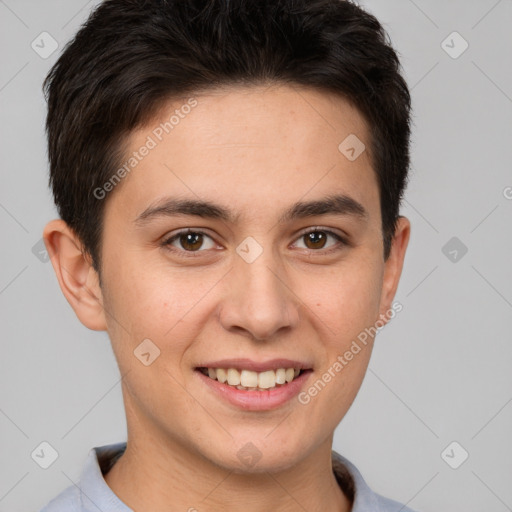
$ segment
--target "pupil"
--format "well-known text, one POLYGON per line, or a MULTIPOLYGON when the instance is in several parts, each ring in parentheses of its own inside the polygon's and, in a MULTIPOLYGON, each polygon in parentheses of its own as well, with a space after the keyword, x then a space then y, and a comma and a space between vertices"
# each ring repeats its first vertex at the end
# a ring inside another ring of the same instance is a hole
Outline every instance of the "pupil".
POLYGON ((321 232, 312 232, 307 235, 310 242, 312 242, 315 247, 313 248, 318 248, 317 245, 319 241, 322 248, 325 242, 325 234, 321 232))
POLYGON ((191 248, 192 250, 197 249, 201 246, 202 239, 202 235, 197 233, 188 233, 183 235, 182 236, 182 244, 184 248, 191 248), (183 243, 183 237, 185 241, 183 243))

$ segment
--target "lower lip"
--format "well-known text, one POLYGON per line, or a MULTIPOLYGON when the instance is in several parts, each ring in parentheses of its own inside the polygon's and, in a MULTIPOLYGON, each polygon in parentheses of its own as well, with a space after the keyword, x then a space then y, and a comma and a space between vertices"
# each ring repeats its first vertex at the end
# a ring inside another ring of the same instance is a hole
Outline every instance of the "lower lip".
POLYGON ((250 391, 240 390, 232 386, 222 383, 207 376, 200 371, 195 371, 205 384, 218 395, 225 400, 239 408, 249 411, 260 411, 276 409, 298 395, 306 380, 312 372, 308 370, 302 373, 290 383, 264 391, 250 391))

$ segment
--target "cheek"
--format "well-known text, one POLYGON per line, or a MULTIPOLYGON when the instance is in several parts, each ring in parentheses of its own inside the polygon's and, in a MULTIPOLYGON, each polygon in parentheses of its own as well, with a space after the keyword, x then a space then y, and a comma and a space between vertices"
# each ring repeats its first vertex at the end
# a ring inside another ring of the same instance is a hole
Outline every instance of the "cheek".
POLYGON ((359 332, 373 323, 378 315, 382 283, 380 267, 373 261, 360 257, 358 265, 343 264, 331 272, 317 272, 316 275, 308 274, 301 277, 302 286, 298 294, 316 316, 324 322, 323 332, 330 333, 327 337, 337 343, 341 341, 346 342, 349 337, 356 336, 359 332))
POLYGON ((117 268, 112 270, 108 276, 111 301, 109 308, 116 321, 110 322, 114 332, 109 328, 110 335, 116 338, 121 350, 133 349, 146 338, 152 340, 160 350, 172 355, 177 362, 196 337, 212 313, 209 300, 213 295, 211 291, 220 276, 213 271, 199 272, 190 268, 181 270, 162 265, 156 262, 142 271, 138 269, 145 267, 129 261, 119 261, 117 268))

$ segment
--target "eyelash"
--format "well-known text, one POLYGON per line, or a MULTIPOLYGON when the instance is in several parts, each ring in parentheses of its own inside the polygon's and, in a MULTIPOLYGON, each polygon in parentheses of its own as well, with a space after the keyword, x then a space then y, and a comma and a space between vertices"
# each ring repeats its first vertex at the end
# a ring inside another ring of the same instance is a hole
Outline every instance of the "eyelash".
MULTIPOLYGON (((184 258, 196 257, 201 256, 201 253, 205 250, 190 251, 174 248, 171 244, 181 236, 188 234, 196 234, 203 235, 213 240, 213 238, 205 232, 198 229, 187 228, 163 240, 160 245, 164 248, 184 258)), ((324 255, 340 250, 345 246, 349 246, 350 245, 346 239, 340 235, 330 230, 319 227, 315 227, 309 229, 309 230, 301 233, 297 238, 298 240, 311 233, 322 232, 335 238, 338 244, 326 250, 318 249, 319 250, 305 248, 314 253, 320 253, 324 255)))

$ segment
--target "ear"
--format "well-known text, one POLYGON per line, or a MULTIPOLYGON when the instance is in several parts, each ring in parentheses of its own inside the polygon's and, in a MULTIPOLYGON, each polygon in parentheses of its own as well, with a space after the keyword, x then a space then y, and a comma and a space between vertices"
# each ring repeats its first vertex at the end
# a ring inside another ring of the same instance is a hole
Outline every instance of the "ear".
POLYGON ((401 274, 406 251, 410 236, 410 222, 406 217, 400 216, 398 220, 390 251, 389 257, 385 263, 383 278, 383 282, 379 312, 380 319, 386 323, 389 319, 389 312, 397 289, 401 274))
POLYGON ((68 225, 61 219, 49 221, 43 232, 43 238, 61 289, 64 295, 82 324, 93 330, 106 330, 106 325, 103 304, 103 299, 98 275, 92 266, 91 258, 86 255, 78 238, 68 225))

